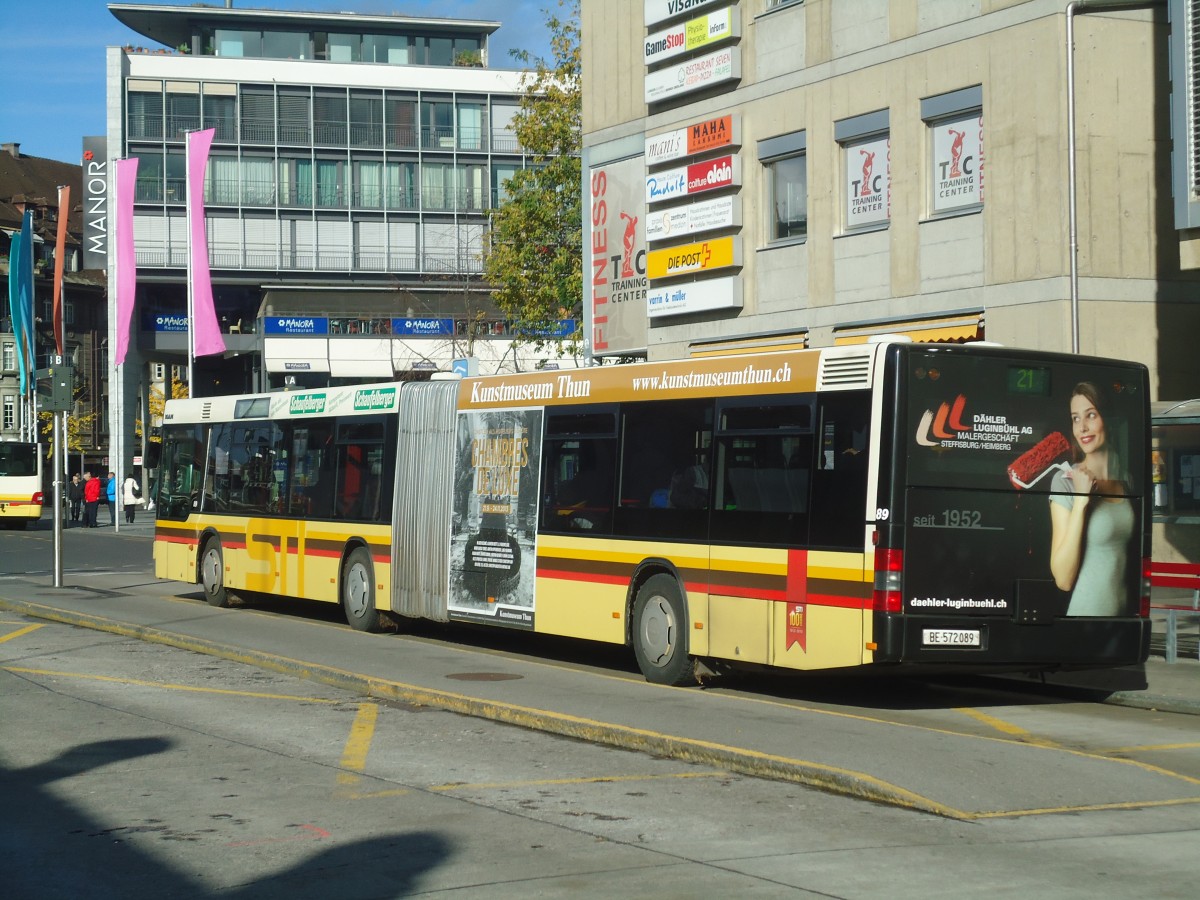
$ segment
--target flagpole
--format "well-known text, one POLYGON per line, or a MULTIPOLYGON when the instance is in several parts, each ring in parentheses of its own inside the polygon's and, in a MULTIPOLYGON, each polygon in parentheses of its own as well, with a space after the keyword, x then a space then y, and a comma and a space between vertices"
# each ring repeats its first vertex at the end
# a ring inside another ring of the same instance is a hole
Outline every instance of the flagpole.
MULTIPOLYGON (((194 379, 195 329, 193 254, 194 239, 192 218, 193 200, 193 180, 189 173, 185 190, 187 231, 187 314, 188 354, 187 358, 188 368, 188 397, 197 397, 194 379)), ((192 138, 196 132, 189 131, 186 135, 185 148, 185 158, 190 160, 192 138)))

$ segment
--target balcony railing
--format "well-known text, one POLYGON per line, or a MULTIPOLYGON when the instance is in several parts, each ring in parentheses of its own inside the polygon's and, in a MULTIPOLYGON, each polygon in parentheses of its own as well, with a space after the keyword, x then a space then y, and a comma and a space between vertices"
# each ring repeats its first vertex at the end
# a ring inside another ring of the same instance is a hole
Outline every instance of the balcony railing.
POLYGON ((200 130, 200 115, 175 115, 166 117, 166 139, 170 141, 180 141, 185 139, 188 132, 200 130))
POLYGON ((153 140, 161 140, 163 135, 163 123, 161 115, 147 116, 130 116, 127 120, 128 137, 132 140, 148 139, 153 140))
POLYGON ((418 128, 414 125, 404 125, 394 124, 386 126, 385 130, 386 140, 387 149, 418 149, 418 128))
POLYGON ((450 150, 454 149, 454 132, 452 127, 423 126, 422 131, 422 145, 424 149, 443 149, 450 150))
POLYGON ((273 118, 260 118, 244 117, 241 124, 241 140, 245 143, 258 143, 269 144, 275 142, 275 122, 273 118))
POLYGON ((347 143, 347 125, 344 121, 314 121, 314 144, 322 146, 335 146, 344 147, 347 143))
POLYGON ((356 147, 365 147, 378 148, 383 146, 383 125, 378 123, 359 123, 351 121, 350 126, 350 145, 356 147))

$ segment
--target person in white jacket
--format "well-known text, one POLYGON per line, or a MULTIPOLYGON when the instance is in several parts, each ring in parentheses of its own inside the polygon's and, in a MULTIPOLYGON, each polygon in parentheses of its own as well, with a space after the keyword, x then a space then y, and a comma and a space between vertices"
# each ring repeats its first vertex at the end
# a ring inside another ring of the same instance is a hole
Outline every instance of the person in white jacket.
POLYGON ((140 485, 133 475, 129 473, 123 483, 122 496, 122 504, 124 508, 126 523, 134 524, 136 508, 142 503, 140 485))

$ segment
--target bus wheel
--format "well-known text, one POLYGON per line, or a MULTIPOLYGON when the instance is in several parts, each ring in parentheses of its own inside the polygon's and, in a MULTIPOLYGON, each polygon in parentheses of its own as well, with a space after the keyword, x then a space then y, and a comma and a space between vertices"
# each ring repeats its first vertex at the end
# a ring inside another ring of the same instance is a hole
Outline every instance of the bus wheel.
POLYGON ((207 602, 214 607, 227 607, 229 603, 229 597, 223 582, 223 557, 220 541, 214 537, 210 537, 206 542, 202 551, 200 561, 201 580, 207 602))
POLYGON ((634 603, 633 624, 633 645, 639 668, 648 681, 653 683, 680 686, 695 682, 694 668, 687 652, 686 641, 687 619, 683 600, 676 580, 667 574, 657 574, 648 579, 638 592, 634 603))
POLYGON ((342 601, 348 623, 357 630, 368 632, 379 632, 381 628, 381 617, 375 605, 375 587, 372 560, 367 550, 361 547, 352 551, 347 559, 342 575, 342 601))

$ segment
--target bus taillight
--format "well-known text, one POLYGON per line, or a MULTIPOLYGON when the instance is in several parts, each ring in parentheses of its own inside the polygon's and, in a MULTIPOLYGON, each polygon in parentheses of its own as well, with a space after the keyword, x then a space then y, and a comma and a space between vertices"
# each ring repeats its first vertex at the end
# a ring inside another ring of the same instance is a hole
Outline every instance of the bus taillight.
POLYGON ((892 613, 900 613, 903 607, 901 588, 901 577, 903 565, 903 551, 899 549, 885 548, 876 548, 874 554, 874 579, 872 605, 873 611, 892 613))
POLYGON ((1151 570, 1152 560, 1148 557, 1142 558, 1142 569, 1141 586, 1138 615, 1142 618, 1149 618, 1151 606, 1151 570))
POLYGON ((33 494, 31 500, 32 504, 37 505, 42 505, 44 502, 44 497, 43 492, 39 491, 33 494))

